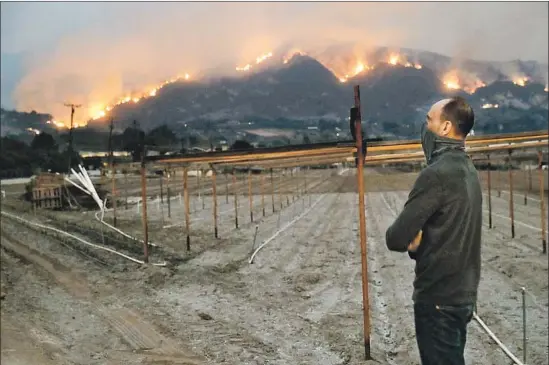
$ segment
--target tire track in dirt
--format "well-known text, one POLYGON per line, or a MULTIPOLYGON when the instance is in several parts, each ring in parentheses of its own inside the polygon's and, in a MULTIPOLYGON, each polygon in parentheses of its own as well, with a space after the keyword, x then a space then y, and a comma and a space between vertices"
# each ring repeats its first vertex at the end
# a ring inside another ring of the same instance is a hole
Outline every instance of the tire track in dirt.
POLYGON ((8 239, 3 231, 2 247, 27 260, 46 272, 72 295, 79 299, 89 301, 93 309, 104 318, 109 325, 137 351, 152 350, 146 357, 152 359, 156 355, 164 356, 168 355, 174 358, 175 363, 194 364, 201 364, 204 360, 195 355, 187 355, 190 351, 182 352, 180 344, 176 344, 172 340, 161 335, 149 324, 145 322, 132 311, 122 308, 116 309, 107 307, 92 301, 97 295, 97 287, 93 295, 85 278, 75 276, 71 269, 54 259, 48 257, 44 254, 33 249, 11 237, 8 239))

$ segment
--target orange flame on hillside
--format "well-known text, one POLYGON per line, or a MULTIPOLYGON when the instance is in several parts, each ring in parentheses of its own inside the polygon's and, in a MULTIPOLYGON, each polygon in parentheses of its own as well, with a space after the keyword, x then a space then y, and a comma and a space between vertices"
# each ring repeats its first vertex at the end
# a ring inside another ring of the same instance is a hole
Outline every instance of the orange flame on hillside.
MULTIPOLYGON (((88 117, 92 120, 98 120, 107 117, 110 111, 112 111, 116 106, 128 103, 132 103, 136 104, 145 99, 155 97, 160 89, 168 85, 176 82, 190 79, 190 75, 186 73, 184 74, 165 81, 156 86, 147 88, 146 91, 129 93, 119 98, 115 101, 108 103, 101 103, 93 104, 88 106, 88 117)), ((70 128, 70 123, 54 120, 50 120, 45 123, 59 129, 66 128, 70 128)), ((86 127, 87 122, 82 123, 74 123, 73 128, 86 127)))
MULTIPOLYGON (((273 55, 273 53, 272 52, 268 52, 266 53, 261 55, 256 58, 255 63, 257 65, 272 57, 273 55)), ((235 70, 241 72, 245 71, 249 71, 254 66, 251 64, 247 64, 244 66, 240 66, 242 67, 237 66, 235 70)))
POLYGON ((514 77, 512 81, 515 85, 520 86, 524 86, 530 81, 528 77, 514 77))
POLYGON ((443 78, 443 82, 446 88, 452 90, 462 90, 470 94, 474 93, 478 88, 486 86, 484 82, 473 76, 464 76, 459 74, 457 70, 453 70, 446 74, 443 78))

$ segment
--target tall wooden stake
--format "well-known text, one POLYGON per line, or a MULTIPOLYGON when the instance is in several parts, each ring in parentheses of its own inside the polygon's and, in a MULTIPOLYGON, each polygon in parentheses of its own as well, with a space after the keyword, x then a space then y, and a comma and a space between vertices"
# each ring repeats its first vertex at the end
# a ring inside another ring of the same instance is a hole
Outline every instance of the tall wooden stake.
POLYGON ((360 97, 360 89, 358 85, 354 86, 354 96, 355 106, 358 110, 356 124, 357 157, 359 162, 357 168, 357 178, 359 201, 359 217, 360 239, 361 252, 362 270, 362 282, 363 296, 364 338, 365 360, 371 360, 370 333, 369 302, 368 279, 367 247, 366 236, 365 201, 364 196, 365 192, 363 171, 364 161, 362 150, 362 135, 361 120, 360 97))
POLYGON ((513 239, 515 236, 514 212, 513 191, 513 180, 511 162, 511 150, 509 150, 508 155, 508 174, 510 191, 509 194, 509 206, 511 222, 511 235, 513 239))
POLYGON ((167 196, 168 214, 168 218, 171 218, 171 193, 170 184, 172 172, 168 164, 167 182, 166 180, 167 188, 167 196))
POLYGON ((492 211, 491 192, 491 169, 492 167, 490 159, 490 155, 489 154, 487 155, 488 161, 488 172, 487 176, 488 190, 488 198, 489 218, 489 227, 491 230, 492 226, 492 211))
POLYGON ((125 210, 129 209, 128 208, 128 183, 127 170, 124 170, 124 187, 125 205, 125 210))
POLYGON ((108 144, 110 161, 111 169, 111 193, 113 209, 113 226, 116 227, 117 223, 117 216, 116 211, 117 203, 116 192, 115 173, 115 169, 114 156, 112 140, 112 135, 114 127, 114 121, 115 120, 111 119, 109 131, 109 139, 108 144))
POLYGON ((251 169, 249 169, 248 172, 248 192, 249 202, 250 216, 250 220, 253 224, 253 206, 252 187, 252 176, 251 169))
POLYGON ((274 188, 275 190, 274 183, 273 170, 274 169, 270 168, 270 176, 271 192, 272 210, 273 213, 275 213, 275 199, 274 197, 275 193, 274 188))
POLYGON ((148 263, 148 259, 149 255, 148 250, 148 230, 147 207, 147 201, 146 178, 146 171, 144 161, 144 156, 142 157, 141 176, 141 181, 142 203, 142 220, 144 236, 143 246, 144 252, 144 262, 148 263))
POLYGON ((233 188, 234 198, 234 202, 235 222, 235 228, 238 229, 238 196, 237 191, 236 176, 235 171, 233 168, 232 177, 233 188))
POLYGON ((212 190, 213 206, 213 210, 214 232, 214 237, 218 239, 218 222, 217 201, 217 197, 216 176, 216 172, 213 166, 212 167, 212 190))
POLYGON ((262 214, 264 218, 266 215, 265 208, 265 204, 264 185, 264 175, 265 174, 261 173, 260 178, 261 200, 262 214))
POLYGON ((279 179, 278 191, 280 206, 281 211, 283 208, 282 188, 283 180, 283 175, 281 170, 280 172, 279 179))
POLYGON ((188 187, 188 169, 185 167, 183 171, 183 185, 184 193, 185 215, 186 238, 186 249, 188 253, 191 250, 190 245, 190 207, 188 187))
POLYGON ((542 151, 538 151, 539 171, 540 201, 541 216, 542 238, 542 251, 544 254, 547 253, 546 229, 546 225, 547 223, 545 214, 546 214, 545 208, 544 191, 544 173, 542 168, 543 158, 542 151))
MULTIPOLYGON (((528 190, 525 186, 524 191, 524 205, 527 205, 528 195, 528 190)), ((525 181, 526 180, 528 176, 527 171, 528 170, 526 164, 525 167, 524 173, 525 177, 525 181)))
POLYGON ((228 175, 225 173, 224 172, 225 178, 226 195, 226 204, 229 204, 229 194, 228 179, 228 175))

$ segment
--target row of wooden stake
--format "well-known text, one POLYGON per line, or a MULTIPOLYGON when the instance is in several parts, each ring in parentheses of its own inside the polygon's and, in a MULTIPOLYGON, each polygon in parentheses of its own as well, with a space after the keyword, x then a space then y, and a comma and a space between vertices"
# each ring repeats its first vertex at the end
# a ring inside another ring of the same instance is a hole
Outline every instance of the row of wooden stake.
MULTIPOLYGON (((143 239, 144 251, 144 261, 148 263, 148 241, 149 239, 147 209, 147 187, 146 168, 142 167, 140 172, 141 176, 141 190, 142 220, 144 240, 143 239)), ((183 195, 185 218, 186 250, 191 251, 190 224, 190 209, 188 168, 183 168, 183 195)), ((215 169, 212 169, 211 180, 212 188, 213 212, 212 210, 214 233, 214 237, 219 239, 218 222, 217 179, 217 173, 215 169)), ((239 229, 238 210, 238 201, 237 178, 235 171, 231 173, 232 179, 234 202, 234 218, 235 228, 239 229)), ((294 202, 301 194, 308 195, 308 190, 306 169, 301 182, 301 178, 296 179, 296 190, 298 195, 292 194, 291 202, 294 202), (300 189, 300 183, 304 186, 300 189)), ((248 170, 248 194, 250 213, 250 222, 254 223, 253 204, 253 196, 252 192, 253 184, 252 171, 248 170)), ((113 167, 111 176, 112 182, 111 186, 112 190, 111 193, 113 205, 113 223, 115 227, 117 223, 116 208, 116 186, 115 171, 113 167)), ((260 184, 261 206, 262 216, 266 217, 265 190, 265 175, 260 173, 260 184)), ((272 167, 269 172, 270 174, 270 189, 272 212, 276 213, 275 202, 276 191, 272 167)), ((167 194, 166 198, 168 206, 168 217, 171 217, 171 208, 170 173, 167 180, 167 194)), ((163 205, 164 199, 164 195, 163 176, 160 179, 160 201, 163 205)), ((226 180, 225 189, 226 203, 229 204, 229 187, 227 174, 225 174, 226 180)), ((197 194, 200 199, 202 185, 200 176, 197 172, 197 186, 198 190, 197 194)), ((280 209, 284 209, 284 204, 281 189, 278 189, 278 194, 280 209)), ((290 197, 286 193, 286 205, 290 205, 290 197)), ((283 180, 283 176, 281 173, 279 183, 282 187, 283 180)), ((127 187, 125 193, 126 208, 127 210, 127 187)), ((202 209, 206 208, 202 195, 202 209)), ((127 177, 125 173, 125 185, 127 186, 127 177)), ((290 174, 293 178, 293 170, 290 170, 290 174)), ((311 198, 309 195, 309 204, 311 204, 311 198)))
MULTIPOLYGON (((538 150, 538 160, 539 190, 541 217, 541 230, 542 252, 547 254, 546 225, 544 189, 544 173, 541 166, 542 164, 542 152, 538 150)), ((509 152, 508 167, 509 199, 509 217, 511 221, 511 237, 515 238, 514 198, 513 170, 511 168, 511 152, 509 152)), ((487 181, 488 191, 489 228, 492 228, 492 203, 491 168, 492 166, 489 154, 487 157, 488 163, 487 181)), ((528 169, 524 171, 527 173, 528 189, 524 189, 524 205, 527 205, 528 198, 527 194, 532 191, 532 176, 531 169, 528 169)), ((497 196, 501 197, 501 189, 500 172, 496 175, 498 179, 497 190, 497 196)))

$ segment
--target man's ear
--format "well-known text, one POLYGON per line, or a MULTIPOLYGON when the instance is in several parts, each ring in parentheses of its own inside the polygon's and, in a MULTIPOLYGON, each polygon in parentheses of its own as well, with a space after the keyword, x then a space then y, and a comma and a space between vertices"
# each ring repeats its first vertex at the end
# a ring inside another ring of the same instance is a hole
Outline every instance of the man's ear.
POLYGON ((453 124, 449 121, 444 121, 442 124, 442 129, 441 127, 440 133, 441 135, 446 137, 452 134, 453 124))

